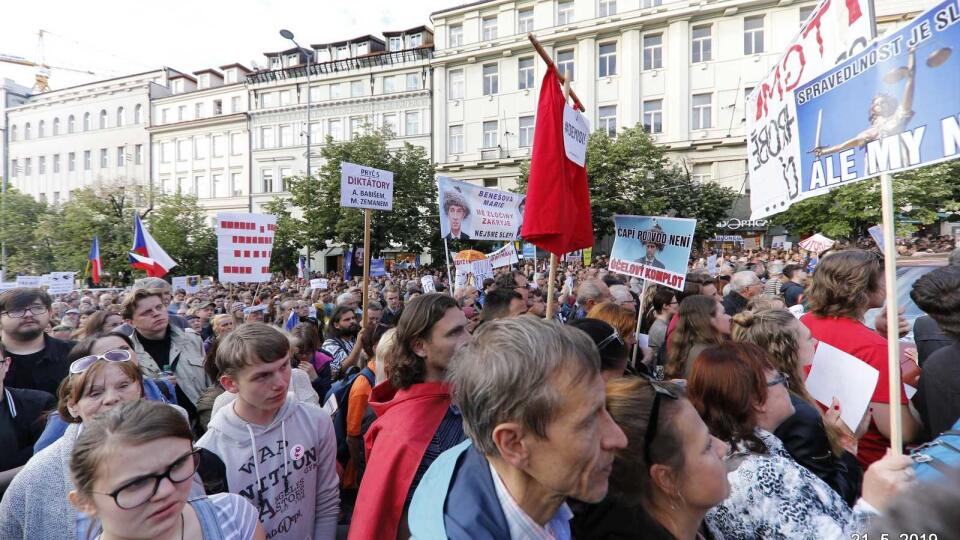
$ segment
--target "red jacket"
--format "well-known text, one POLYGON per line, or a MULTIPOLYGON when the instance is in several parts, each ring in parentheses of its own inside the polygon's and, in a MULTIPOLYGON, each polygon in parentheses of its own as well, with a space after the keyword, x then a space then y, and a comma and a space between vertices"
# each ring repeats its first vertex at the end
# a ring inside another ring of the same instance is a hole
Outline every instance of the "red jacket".
POLYGON ((418 467, 428 446, 451 403, 450 390, 446 384, 439 382, 422 383, 397 391, 387 381, 374 387, 368 403, 378 417, 370 427, 365 437, 367 464, 359 489, 349 533, 349 540, 376 540, 396 538, 405 500, 418 467))

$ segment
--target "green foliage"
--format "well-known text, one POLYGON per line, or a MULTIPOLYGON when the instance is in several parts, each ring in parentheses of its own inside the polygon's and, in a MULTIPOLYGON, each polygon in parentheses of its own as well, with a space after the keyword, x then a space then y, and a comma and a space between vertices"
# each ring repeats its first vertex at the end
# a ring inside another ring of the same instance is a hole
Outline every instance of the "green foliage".
POLYGON ((217 242, 214 229, 209 222, 209 217, 199 205, 196 196, 178 193, 171 195, 164 195, 157 198, 157 206, 149 216, 149 221, 145 225, 159 245, 177 262, 178 266, 171 271, 171 275, 215 275, 217 271, 217 242))
MULTIPOLYGON (((0 240, 5 241, 8 257, 8 275, 12 276, 18 273, 29 275, 37 275, 51 271, 52 259, 52 252, 48 243, 39 240, 39 224, 43 222, 50 211, 46 204, 38 202, 28 195, 23 194, 9 186, 6 193, 6 212, 0 227, 0 240)), ((0 195, 1 201, 4 195, 0 195)))
MULTIPOLYGON (((284 198, 277 197, 264 205, 265 212, 277 216, 277 226, 274 236, 274 241, 270 267, 272 272, 284 272, 296 268, 299 256, 299 251, 303 246, 303 222, 293 217, 290 210, 288 201, 284 198)), ((320 247, 315 243, 310 248, 320 247)))
POLYGON ((337 142, 328 136, 321 153, 324 163, 317 178, 297 177, 289 179, 292 204, 300 209, 303 215, 303 231, 313 248, 321 248, 324 239, 337 244, 363 244, 364 217, 362 210, 340 207, 341 160, 394 172, 394 202, 392 211, 372 211, 371 252, 376 253, 389 246, 398 246, 409 251, 420 252, 428 248, 435 251, 440 245, 439 222, 436 217, 437 197, 433 166, 424 149, 405 143, 400 149, 388 149, 389 132, 369 130, 348 141, 337 142))
MULTIPOLYGON (((876 178, 840 187, 826 194, 799 202, 772 218, 773 223, 787 227, 793 234, 806 235, 818 232, 832 238, 854 238, 867 235, 867 228, 882 222, 880 180, 876 178)), ((906 236, 916 231, 918 225, 928 225, 936 222, 938 211, 953 212, 960 209, 960 160, 920 168, 893 175, 894 205, 898 216, 896 226, 898 236, 906 236)))
MULTIPOLYGON (((734 190, 711 183, 701 183, 693 180, 687 171, 670 162, 663 148, 657 146, 640 124, 619 132, 614 140, 602 130, 595 131, 589 138, 587 150, 587 171, 595 236, 600 239, 613 233, 613 215, 618 214, 649 215, 670 215, 697 219, 696 236, 698 240, 713 236, 716 223, 727 215, 736 197, 734 190)), ((520 192, 525 192, 529 173, 529 162, 521 165, 520 192)))

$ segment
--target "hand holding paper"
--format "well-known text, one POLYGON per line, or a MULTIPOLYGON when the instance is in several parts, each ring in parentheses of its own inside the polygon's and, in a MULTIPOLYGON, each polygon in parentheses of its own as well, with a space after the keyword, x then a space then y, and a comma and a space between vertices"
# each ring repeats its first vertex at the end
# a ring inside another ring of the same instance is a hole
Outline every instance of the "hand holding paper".
POLYGON ((824 342, 819 342, 810 372, 805 382, 809 394, 825 406, 832 406, 835 398, 841 404, 840 417, 851 431, 856 431, 867 409, 879 379, 879 371, 858 359, 824 342))

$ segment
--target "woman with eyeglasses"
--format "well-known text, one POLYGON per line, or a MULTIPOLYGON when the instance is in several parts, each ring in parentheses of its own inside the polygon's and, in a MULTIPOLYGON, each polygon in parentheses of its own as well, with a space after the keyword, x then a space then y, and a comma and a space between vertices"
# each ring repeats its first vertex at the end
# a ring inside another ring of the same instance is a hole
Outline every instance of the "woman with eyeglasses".
POLYGON ((862 499, 851 509, 840 495, 819 478, 794 460, 773 432, 795 412, 787 386, 789 377, 776 369, 762 349, 750 343, 729 343, 704 350, 696 359, 688 383, 688 393, 690 400, 714 435, 732 447, 727 462, 730 496, 706 514, 705 522, 715 536, 722 538, 800 538, 833 539, 850 538, 852 533, 865 531, 869 514, 884 510, 894 492, 914 479, 910 457, 889 455, 867 470, 864 478, 862 499))
POLYGON ((627 437, 627 447, 617 452, 610 478, 607 499, 577 512, 572 522, 573 537, 594 539, 693 540, 710 536, 703 526, 704 515, 728 496, 729 488, 724 460, 728 446, 713 436, 684 394, 683 385, 673 382, 662 382, 640 377, 621 377, 607 382, 606 405, 611 416, 627 437))
POLYGON ((808 392, 804 383, 805 369, 812 364, 817 342, 806 327, 785 309, 745 311, 733 317, 732 334, 734 341, 753 343, 769 353, 769 358, 777 370, 790 376, 790 398, 796 412, 782 423, 774 432, 794 459, 822 479, 835 490, 852 506, 859 497, 862 471, 854 456, 856 452, 856 438, 840 419, 840 403, 835 400, 825 418, 816 402, 808 392))
POLYGON ((78 510, 91 518, 86 530, 79 533, 78 538, 123 539, 245 539, 264 540, 265 534, 254 507, 236 493, 191 497, 191 481, 200 462, 198 450, 193 448, 191 431, 186 418, 169 406, 152 402, 139 401, 125 404, 91 421, 77 439, 70 458, 69 468, 75 487, 69 492, 69 501, 78 510))
POLYGON ((666 378, 688 378, 694 359, 706 348, 724 343, 730 335, 730 316, 726 314, 722 305, 714 296, 694 295, 684 298, 679 307, 677 325, 668 338, 665 371, 666 378))

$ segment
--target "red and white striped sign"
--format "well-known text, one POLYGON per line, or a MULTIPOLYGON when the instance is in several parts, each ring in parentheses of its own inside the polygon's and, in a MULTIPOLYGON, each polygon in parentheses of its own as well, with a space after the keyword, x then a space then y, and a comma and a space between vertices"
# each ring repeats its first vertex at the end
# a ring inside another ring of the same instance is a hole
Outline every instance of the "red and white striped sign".
POLYGON ((218 274, 220 282, 227 283, 250 282, 265 282, 270 280, 271 274, 269 269, 276 226, 276 216, 272 215, 247 213, 218 213, 216 232, 218 243, 218 274))

